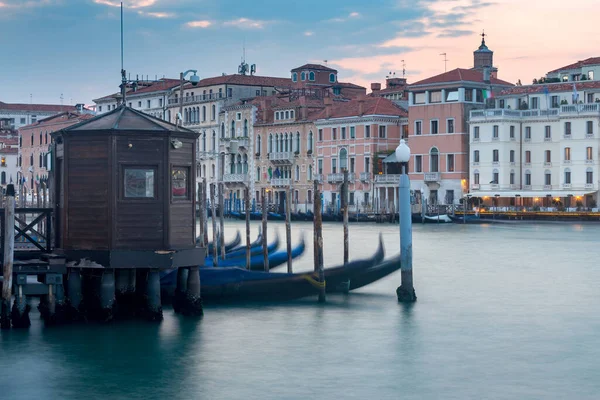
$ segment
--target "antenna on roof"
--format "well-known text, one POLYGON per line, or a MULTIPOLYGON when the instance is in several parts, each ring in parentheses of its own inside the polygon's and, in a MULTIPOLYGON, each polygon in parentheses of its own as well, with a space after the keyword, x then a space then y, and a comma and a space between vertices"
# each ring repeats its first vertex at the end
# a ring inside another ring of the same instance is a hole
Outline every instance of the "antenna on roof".
POLYGON ((445 72, 447 72, 447 61, 448 61, 447 57, 447 53, 443 52, 445 53, 441 53, 440 55, 444 56, 444 61, 443 59, 445 67, 445 72))
POLYGON ((401 60, 403 69, 402 72, 403 78, 405 78, 406 74, 406 67, 405 60, 401 60))
POLYGON ((60 110, 62 114, 63 102, 63 94, 62 92, 60 96, 60 101, 61 107, 60 110))
POLYGON ((325 60, 323 60, 326 65, 327 65, 328 61, 326 58, 325 60))
POLYGON ((122 79, 121 86, 121 94, 122 104, 126 104, 126 89, 127 81, 126 72, 124 69, 124 40, 123 17, 123 2, 121 1, 120 5, 121 11, 120 9, 121 23, 121 43, 120 41, 121 49, 121 75, 122 79))

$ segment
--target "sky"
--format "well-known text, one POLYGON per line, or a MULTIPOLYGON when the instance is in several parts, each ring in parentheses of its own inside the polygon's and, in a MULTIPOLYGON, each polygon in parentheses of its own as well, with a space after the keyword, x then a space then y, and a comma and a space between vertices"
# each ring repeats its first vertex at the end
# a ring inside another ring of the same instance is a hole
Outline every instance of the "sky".
MULTIPOLYGON (((494 63, 499 69, 499 78, 514 83, 519 79, 525 84, 553 69, 590 57, 597 56, 597 22, 597 0, 520 0, 301 0, 125 0, 124 22, 125 42, 124 67, 131 76, 166 77, 177 78, 182 70, 197 69, 201 78, 236 73, 245 48, 247 64, 257 64, 257 75, 289 77, 291 69, 308 62, 326 64, 339 70, 339 81, 358 83, 369 88, 371 82, 383 82, 390 72, 402 77, 404 70, 409 83, 444 72, 446 52, 447 69, 472 67, 474 52, 481 42, 480 34, 485 29, 487 46, 495 52, 494 63)), ((61 104, 92 103, 93 99, 116 92, 120 83, 120 5, 118 0, 0 0, 0 101, 8 102, 61 104)))

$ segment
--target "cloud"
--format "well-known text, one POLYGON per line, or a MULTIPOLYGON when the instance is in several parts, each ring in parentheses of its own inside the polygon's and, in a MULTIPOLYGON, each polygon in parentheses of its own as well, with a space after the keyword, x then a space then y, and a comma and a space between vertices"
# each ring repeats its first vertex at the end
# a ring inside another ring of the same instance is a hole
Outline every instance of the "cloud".
POLYGON ((0 8, 9 9, 15 9, 32 8, 42 6, 51 5, 57 3, 57 1, 47 0, 31 0, 27 1, 9 0, 0 1, 0 8))
POLYGON ((440 38, 453 38, 472 35, 476 32, 469 30, 465 30, 456 29, 452 30, 445 30, 438 34, 437 37, 440 38))
POLYGON ((314 32, 310 31, 306 31, 305 33, 304 31, 304 36, 311 37, 309 36, 314 36, 314 32))
MULTIPOLYGON (((131 0, 124 2, 124 7, 133 9, 149 7, 155 5, 157 2, 157 0, 131 0)), ((97 4, 106 5, 114 7, 120 7, 120 1, 114 0, 92 0, 97 4)))
POLYGON ((173 18, 177 15, 175 13, 161 12, 150 12, 138 11, 138 14, 145 17, 156 18, 162 19, 169 18, 173 18))
POLYGON ((191 21, 186 23, 185 25, 190 28, 208 28, 214 24, 211 21, 207 20, 199 20, 197 21, 191 21))
POLYGON ((268 24, 273 21, 268 21, 254 20, 246 18, 240 18, 238 19, 223 22, 223 26, 235 27, 241 29, 262 29, 268 24))
POLYGON ((361 14, 357 12, 352 12, 346 17, 338 17, 329 19, 324 22, 328 22, 337 23, 345 22, 351 19, 357 19, 361 17, 361 14))
POLYGON ((351 18, 358 18, 362 15, 360 13, 356 12, 351 12, 348 17, 351 18))

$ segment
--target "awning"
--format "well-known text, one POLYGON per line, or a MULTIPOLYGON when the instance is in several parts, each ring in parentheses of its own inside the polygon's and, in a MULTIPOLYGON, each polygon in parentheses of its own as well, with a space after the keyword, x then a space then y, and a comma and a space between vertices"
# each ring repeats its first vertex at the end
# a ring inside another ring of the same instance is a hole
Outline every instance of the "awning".
POLYGON ((398 162, 396 157, 395 152, 391 153, 391 154, 384 158, 382 162, 385 163, 396 163, 398 162))
POLYGON ((567 197, 570 195, 576 197, 596 193, 596 191, 577 191, 579 190, 569 191, 565 190, 559 191, 554 191, 550 190, 548 191, 478 191, 469 193, 468 196, 475 197, 492 197, 509 198, 513 197, 532 198, 538 198, 549 197, 558 198, 567 197))

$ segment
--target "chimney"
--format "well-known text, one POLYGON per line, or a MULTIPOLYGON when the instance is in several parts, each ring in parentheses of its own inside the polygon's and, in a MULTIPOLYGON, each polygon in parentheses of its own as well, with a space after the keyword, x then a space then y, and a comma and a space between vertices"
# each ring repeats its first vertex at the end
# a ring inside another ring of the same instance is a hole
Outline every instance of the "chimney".
POLYGON ((261 118, 263 122, 266 122, 268 118, 271 105, 271 101, 270 99, 262 98, 260 102, 261 114, 261 118))
POLYGON ((324 98, 325 112, 325 116, 327 119, 331 117, 333 100, 331 97, 326 97, 324 98))
POLYGON ((359 116, 362 116, 364 113, 364 104, 365 100, 364 98, 360 98, 356 101, 358 101, 358 112, 359 116))
POLYGON ((371 89, 373 93, 375 93, 381 90, 381 84, 379 83, 371 83, 371 89))

